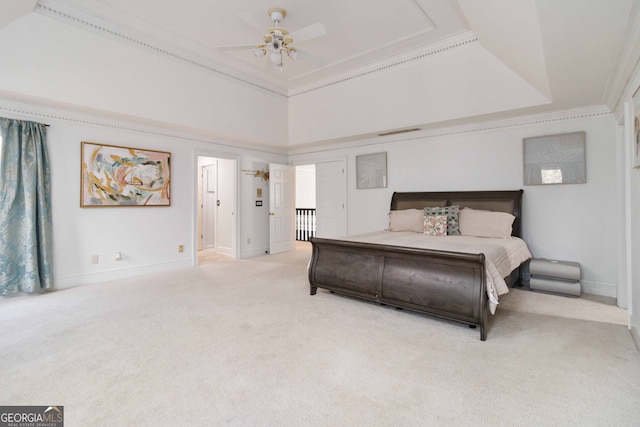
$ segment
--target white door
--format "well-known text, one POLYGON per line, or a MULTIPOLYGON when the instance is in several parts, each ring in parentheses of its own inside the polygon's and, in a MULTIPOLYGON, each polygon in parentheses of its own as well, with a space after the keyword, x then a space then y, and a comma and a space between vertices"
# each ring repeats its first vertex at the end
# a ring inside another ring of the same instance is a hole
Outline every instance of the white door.
POLYGON ((235 213, 236 207, 236 161, 229 159, 217 159, 217 198, 216 237, 215 244, 217 253, 233 257, 236 257, 236 217, 235 213))
POLYGON ((347 195, 347 189, 346 168, 344 159, 339 161, 316 163, 316 237, 333 238, 343 236, 347 234, 347 217, 346 213, 347 195))
POLYGON ((218 197, 217 190, 217 172, 216 163, 203 167, 203 173, 202 204, 203 208, 202 217, 202 229, 201 240, 203 249, 211 249, 216 247, 216 235, 217 225, 216 218, 218 197))
POLYGON ((273 254, 293 250, 295 246, 295 215, 294 192, 295 181, 294 178, 294 167, 285 165, 275 164, 269 164, 269 200, 270 218, 269 222, 270 226, 270 253, 273 254))
POLYGON ((198 251, 203 250, 203 241, 204 237, 203 226, 203 212, 204 208, 203 199, 203 193, 204 167, 200 167, 200 172, 197 180, 198 184, 197 197, 197 223, 198 227, 197 232, 198 251))

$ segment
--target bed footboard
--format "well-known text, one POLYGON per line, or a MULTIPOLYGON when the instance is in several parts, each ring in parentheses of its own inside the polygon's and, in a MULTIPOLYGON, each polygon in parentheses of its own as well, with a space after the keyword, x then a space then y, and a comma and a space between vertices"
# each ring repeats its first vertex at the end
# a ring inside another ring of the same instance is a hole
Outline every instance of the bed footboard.
POLYGON ((485 326, 487 302, 485 264, 485 255, 408 248, 384 245, 317 238, 311 238, 313 248, 309 270, 310 294, 315 295, 318 288, 323 288, 334 292, 411 310, 479 327, 481 340, 487 339, 485 326))

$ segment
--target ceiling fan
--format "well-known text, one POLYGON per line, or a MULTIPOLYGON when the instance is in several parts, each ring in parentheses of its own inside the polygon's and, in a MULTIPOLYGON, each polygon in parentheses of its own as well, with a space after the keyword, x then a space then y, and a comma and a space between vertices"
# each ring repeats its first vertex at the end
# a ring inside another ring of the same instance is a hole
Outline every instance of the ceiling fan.
MULTIPOLYGON (((267 13, 273 23, 273 27, 268 29, 263 38, 263 42, 258 44, 236 45, 219 47, 220 50, 247 50, 252 49, 254 54, 257 58, 267 56, 272 65, 282 71, 284 54, 293 60, 300 59, 320 67, 325 64, 324 60, 320 58, 293 46, 293 42, 301 42, 325 35, 327 30, 322 24, 316 23, 298 30, 290 33, 285 29, 279 26, 281 21, 286 17, 286 11, 281 8, 269 8, 267 13)), ((261 24, 249 13, 244 12, 238 14, 239 18, 247 25, 259 31, 263 31, 261 24)))

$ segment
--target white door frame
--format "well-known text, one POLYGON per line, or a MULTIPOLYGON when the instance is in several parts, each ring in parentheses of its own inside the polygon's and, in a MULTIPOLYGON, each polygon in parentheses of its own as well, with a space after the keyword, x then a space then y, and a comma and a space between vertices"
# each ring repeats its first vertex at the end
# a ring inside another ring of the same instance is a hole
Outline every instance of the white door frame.
POLYGON ((192 210, 192 266, 198 266, 198 206, 198 174, 199 176, 198 157, 205 157, 226 159, 235 161, 235 174, 234 191, 236 195, 234 208, 232 238, 232 257, 239 260, 239 248, 238 241, 240 234, 240 223, 239 219, 240 213, 239 209, 241 196, 239 189, 239 174, 240 156, 233 155, 212 150, 208 150, 194 149, 193 154, 192 163, 193 167, 192 196, 192 200, 191 204, 192 210))
MULTIPOLYGON (((316 165, 319 163, 343 161, 345 166, 345 179, 346 189, 345 212, 345 226, 346 234, 350 233, 349 232, 349 213, 348 209, 349 193, 349 167, 348 156, 321 156, 317 157, 301 158, 293 160, 289 163, 292 167, 312 164, 316 165)), ((317 190, 317 181, 316 183, 316 192, 317 190)), ((317 229, 317 223, 316 226, 317 229)))

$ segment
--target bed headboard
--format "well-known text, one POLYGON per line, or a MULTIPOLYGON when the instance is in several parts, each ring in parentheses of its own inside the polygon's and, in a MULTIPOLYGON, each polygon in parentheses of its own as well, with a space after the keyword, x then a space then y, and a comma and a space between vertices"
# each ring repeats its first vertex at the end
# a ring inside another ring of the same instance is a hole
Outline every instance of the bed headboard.
POLYGON ((412 209, 421 209, 425 207, 442 207, 446 206, 459 205, 461 209, 467 207, 474 209, 486 210, 510 213, 516 217, 512 227, 512 236, 521 237, 521 207, 523 190, 515 190, 513 191, 465 191, 443 192, 394 192, 391 202, 391 210, 412 209))

